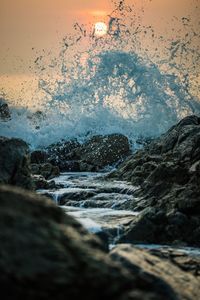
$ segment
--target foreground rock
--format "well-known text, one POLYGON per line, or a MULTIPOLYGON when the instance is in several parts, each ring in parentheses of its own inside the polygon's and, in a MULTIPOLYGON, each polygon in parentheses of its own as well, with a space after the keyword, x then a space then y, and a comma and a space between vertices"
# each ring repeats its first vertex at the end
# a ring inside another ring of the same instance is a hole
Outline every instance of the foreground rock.
MULTIPOLYGON (((162 259, 168 260, 171 263, 177 266, 182 270, 190 273, 194 276, 196 277, 200 277, 200 250, 198 249, 193 248, 193 249, 190 248, 186 250, 185 248, 179 249, 175 247, 168 247, 166 246, 157 248, 157 247, 153 248, 153 244, 152 247, 146 247, 148 248, 144 249, 153 255, 157 256, 162 259)), ((145 247, 144 244, 143 247, 145 247)))
POLYGON ((110 254, 111 258, 118 262, 119 262, 131 272, 138 275, 138 280, 144 276, 150 274, 154 275, 151 282, 149 282, 150 285, 159 288, 164 292, 165 288, 163 285, 163 281, 167 282, 177 293, 180 299, 184 300, 189 299, 199 299, 200 291, 200 284, 199 280, 192 275, 183 271, 178 267, 166 260, 161 259, 143 250, 136 249, 134 246, 128 245, 121 245, 113 249, 110 254), (158 277, 161 281, 159 282, 158 277))
POLYGON ((33 182, 31 176, 29 160, 29 149, 27 144, 23 140, 12 138, 11 139, 4 137, 0 137, 0 183, 15 185, 21 187, 28 189, 33 189, 33 182))
POLYGON ((48 161, 53 164, 59 167, 61 171, 98 171, 123 159, 130 154, 130 148, 128 139, 124 136, 120 134, 112 134, 105 136, 95 136, 81 145, 81 144, 76 141, 71 141, 61 142, 57 144, 52 145, 47 148, 47 152, 49 155, 48 161))
POLYGON ((174 242, 200 246, 200 118, 196 116, 190 116, 181 121, 158 139, 152 142, 142 150, 140 150, 119 167, 118 171, 112 176, 125 180, 131 181, 133 185, 141 186, 134 194, 141 200, 137 201, 134 209, 141 210, 148 207, 140 217, 132 224, 123 240, 146 242, 161 243, 168 243, 174 242))
MULTIPOLYGON (((52 300, 56 298, 61 300, 68 299, 110 299, 117 300, 142 299, 146 300, 155 299, 164 300, 179 299, 177 294, 171 286, 154 275, 142 270, 138 272, 137 268, 129 271, 126 265, 124 268, 119 262, 115 262, 101 250, 101 244, 99 240, 85 231, 82 226, 69 216, 65 215, 63 211, 46 198, 8 186, 4 187, 0 187, 0 240, 2 241, 0 249, 0 277, 1 291, 5 299, 45 299, 52 300)), ((196 287, 196 282, 190 281, 190 288, 187 294, 189 299, 195 299, 196 287)))

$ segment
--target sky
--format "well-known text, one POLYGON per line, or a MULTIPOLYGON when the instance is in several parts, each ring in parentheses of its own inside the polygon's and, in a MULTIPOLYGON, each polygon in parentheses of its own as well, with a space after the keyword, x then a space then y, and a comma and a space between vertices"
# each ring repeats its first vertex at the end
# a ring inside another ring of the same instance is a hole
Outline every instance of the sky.
MULTIPOLYGON (((93 0, 0 0, 0 89, 4 88, 8 92, 19 80, 23 81, 26 78, 34 76, 28 66, 33 62, 36 51, 48 50, 58 46, 63 37, 72 31, 74 22, 91 24, 91 27, 95 22, 102 21, 106 21, 106 17, 112 10, 112 6, 110 0, 101 0, 97 1, 93 0)), ((146 3, 146 7, 144 16, 146 24, 153 24, 158 31, 165 32, 170 24, 170 19, 174 16, 180 17, 190 14, 195 26, 198 27, 200 12, 196 7, 197 3, 199 4, 200 0, 127 0, 126 2, 130 4, 134 4, 139 7, 142 3, 146 3)))

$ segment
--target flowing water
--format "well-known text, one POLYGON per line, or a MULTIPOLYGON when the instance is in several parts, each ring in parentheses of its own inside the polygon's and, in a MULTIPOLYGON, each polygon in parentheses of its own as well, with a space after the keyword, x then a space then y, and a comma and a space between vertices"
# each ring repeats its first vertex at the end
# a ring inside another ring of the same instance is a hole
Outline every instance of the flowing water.
POLYGON ((107 174, 100 173, 64 173, 55 179, 56 184, 62 185, 62 188, 53 190, 38 190, 38 193, 43 194, 51 198, 56 204, 61 206, 66 212, 76 218, 85 228, 94 233, 100 232, 104 232, 108 235, 110 243, 113 243, 124 231, 133 218, 137 216, 138 212, 128 210, 129 206, 138 200, 133 197, 133 193, 136 188, 135 188, 128 183, 121 181, 108 181, 103 178, 107 174))
MULTIPOLYGON (((132 210, 130 212, 130 207, 133 207, 140 200, 133 196, 133 192, 137 189, 129 183, 122 181, 108 180, 104 178, 107 173, 95 173, 77 172, 75 173, 63 173, 58 177, 54 178, 54 181, 58 184, 62 185, 62 188, 51 190, 37 190, 38 193, 48 196, 68 214, 72 216, 76 219, 90 232, 98 235, 100 233, 105 233, 108 238, 110 249, 114 248, 119 238, 128 227, 131 221, 139 215, 139 212, 132 210)), ((168 246, 167 245, 145 244, 137 244, 136 246, 143 249, 169 251, 175 250, 180 254, 200 257, 200 248, 168 246)))

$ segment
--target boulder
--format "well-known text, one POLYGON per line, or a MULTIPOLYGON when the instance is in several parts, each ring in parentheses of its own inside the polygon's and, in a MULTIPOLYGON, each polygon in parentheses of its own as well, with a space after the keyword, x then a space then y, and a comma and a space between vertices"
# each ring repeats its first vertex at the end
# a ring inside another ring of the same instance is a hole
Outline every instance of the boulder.
POLYGON ((60 188, 64 186, 58 186, 55 182, 54 180, 48 181, 41 175, 34 175, 32 176, 33 180, 36 190, 41 189, 51 189, 60 188))
MULTIPOLYGON (((56 298, 60 300, 69 299, 108 299, 112 300, 145 299, 175 300, 179 299, 173 288, 163 280, 142 271, 133 270, 129 271, 127 267, 123 267, 120 262, 116 262, 102 250, 102 245, 99 239, 93 235, 89 234, 80 224, 71 217, 65 214, 61 208, 55 206, 51 201, 44 197, 16 188, 8 186, 0 186, 0 238, 1 242, 0 253, 0 279, 1 291, 4 299, 30 299, 28 300, 43 299, 53 300, 56 298)), ((194 296, 196 292, 196 285, 189 281, 185 286, 189 287, 188 295, 190 300, 190 292, 192 288, 194 296)), ((191 277, 185 277, 187 280, 191 277)))
POLYGON ((79 171, 79 164, 75 162, 73 162, 73 158, 69 158, 70 153, 72 153, 74 149, 75 149, 81 146, 79 142, 75 140, 72 140, 66 141, 63 140, 59 142, 51 145, 47 147, 46 151, 48 155, 48 162, 59 167, 61 171, 79 171))
POLYGON ((13 185, 19 186, 28 189, 33 189, 33 182, 31 177, 30 166, 30 161, 29 148, 27 144, 23 140, 19 139, 3 137, 0 137, 0 183, 8 184, 13 185))
POLYGON ((42 164, 31 164, 31 171, 33 175, 40 175, 44 177, 46 179, 51 179, 55 177, 60 175, 60 171, 58 166, 53 166, 52 164, 48 163, 44 163, 42 164))
POLYGON ((82 162, 92 165, 96 167, 96 169, 101 169, 107 166, 112 165, 117 162, 123 159, 130 154, 130 147, 129 143, 128 138, 120 134, 112 134, 105 136, 95 136, 88 141, 84 144, 76 151, 76 155, 79 157, 82 162))
POLYGON ((31 163, 36 164, 46 163, 47 161, 48 156, 46 151, 40 150, 36 150, 32 152, 31 153, 31 163))
POLYGON ((62 141, 56 144, 50 145, 46 150, 48 154, 48 162, 59 167, 61 171, 75 171, 73 172, 82 171, 80 172, 89 171, 98 171, 104 168, 104 167, 112 165, 120 161, 126 157, 131 153, 130 147, 128 139, 124 136, 120 134, 110 134, 112 135, 100 136, 102 135, 94 136, 82 144, 78 143, 76 140, 66 141, 62 141))
POLYGON ((183 119, 164 134, 147 145, 141 150, 139 150, 120 165, 117 171, 110 176, 125 180, 131 181, 133 185, 138 186, 134 196, 138 198, 136 210, 142 210, 148 207, 156 208, 159 212, 160 209, 164 215, 163 220, 157 221, 158 228, 155 227, 154 221, 149 224, 149 217, 145 215, 138 219, 138 226, 134 221, 130 228, 128 236, 135 238, 136 226, 139 235, 139 227, 144 232, 146 227, 146 233, 148 236, 148 242, 158 242, 162 241, 163 243, 174 242, 178 240, 189 245, 200 245, 200 175, 200 117, 196 116, 190 116, 183 119), (173 225, 168 217, 171 213, 173 216, 173 225), (129 234, 132 227, 134 234, 129 234))
MULTIPOLYGON (((199 280, 189 273, 185 272, 175 265, 166 260, 161 259, 151 254, 144 250, 138 249, 131 245, 119 245, 111 251, 110 255, 113 260, 119 262, 131 272, 138 275, 138 281, 151 273, 152 277, 149 282, 149 286, 156 288, 164 293, 165 293, 165 286, 163 286, 163 282, 167 282, 177 292, 179 299, 186 300, 198 300, 200 293, 200 284, 199 280)), ((138 299, 144 299, 142 298, 135 298, 138 299)), ((159 297, 154 299, 160 299, 159 297)), ((140 282, 138 282, 139 286, 140 282)))
POLYGON ((145 209, 131 222, 123 235, 119 237, 119 242, 149 243, 169 244, 180 245, 200 246, 200 221, 198 217, 189 217, 177 210, 173 210, 169 212, 154 207, 150 207, 145 209))
POLYGON ((151 254, 156 256, 162 259, 164 259, 177 266, 182 270, 190 273, 194 276, 198 278, 200 277, 200 252, 198 249, 194 248, 192 249, 190 248, 186 250, 185 248, 178 248, 178 250, 176 246, 172 247, 166 246, 154 247, 153 246, 148 248, 148 244, 145 250, 151 254))

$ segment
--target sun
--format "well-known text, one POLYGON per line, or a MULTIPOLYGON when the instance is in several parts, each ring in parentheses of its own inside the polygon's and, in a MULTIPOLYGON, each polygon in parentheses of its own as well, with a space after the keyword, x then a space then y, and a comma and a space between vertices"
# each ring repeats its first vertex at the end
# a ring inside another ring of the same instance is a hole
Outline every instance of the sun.
POLYGON ((101 37, 107 34, 108 29, 106 24, 103 22, 97 22, 94 27, 94 33, 97 37, 101 37))

